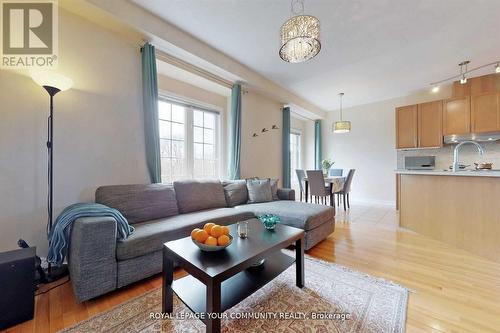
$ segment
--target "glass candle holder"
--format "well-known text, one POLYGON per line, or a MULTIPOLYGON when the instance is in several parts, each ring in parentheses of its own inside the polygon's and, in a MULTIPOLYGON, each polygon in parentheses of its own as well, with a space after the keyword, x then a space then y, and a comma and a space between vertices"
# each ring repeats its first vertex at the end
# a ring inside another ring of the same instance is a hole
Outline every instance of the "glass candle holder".
POLYGON ((248 222, 246 221, 242 221, 237 223, 237 228, 238 236, 243 239, 248 237, 248 222))

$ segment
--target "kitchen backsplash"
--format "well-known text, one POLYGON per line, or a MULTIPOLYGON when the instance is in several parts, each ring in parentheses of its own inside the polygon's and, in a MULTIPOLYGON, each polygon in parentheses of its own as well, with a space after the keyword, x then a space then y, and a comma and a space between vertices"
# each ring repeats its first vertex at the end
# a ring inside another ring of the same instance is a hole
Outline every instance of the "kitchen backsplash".
MULTIPOLYGON (((476 147, 470 145, 466 145, 461 148, 459 158, 460 164, 471 165, 472 168, 474 162, 489 162, 493 163, 493 169, 500 169, 500 141, 495 142, 483 142, 479 143, 484 147, 485 154, 481 156, 477 151, 476 147)), ((456 145, 446 145, 442 148, 436 149, 400 150, 397 151, 397 169, 404 169, 404 160, 405 156, 436 156, 436 170, 446 169, 453 164, 453 150, 456 145)))

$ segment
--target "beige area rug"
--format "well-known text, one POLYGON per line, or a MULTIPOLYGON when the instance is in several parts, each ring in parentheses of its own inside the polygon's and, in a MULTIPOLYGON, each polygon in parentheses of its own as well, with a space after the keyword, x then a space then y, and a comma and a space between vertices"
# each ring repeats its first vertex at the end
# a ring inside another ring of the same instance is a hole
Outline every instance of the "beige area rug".
MULTIPOLYGON (((272 281, 236 306, 226 311, 222 320, 222 332, 260 332, 279 332, 283 333, 302 332, 319 332, 323 333, 340 332, 367 332, 396 333, 405 332, 406 313, 408 294, 407 289, 388 281, 363 274, 332 263, 306 257, 305 262, 305 287, 300 289, 295 286, 295 266, 292 266, 272 281), (265 318, 235 318, 242 315, 249 316, 253 315, 268 316, 265 318), (317 318, 326 314, 331 318, 317 318), (284 318, 292 315, 295 318, 284 318)), ((119 305, 111 310, 84 321, 63 331, 72 333, 83 332, 193 332, 205 332, 205 326, 199 319, 150 319, 151 314, 159 315, 161 311, 161 289, 157 289, 119 305)), ((174 295, 174 317, 191 316, 190 310, 174 295)))

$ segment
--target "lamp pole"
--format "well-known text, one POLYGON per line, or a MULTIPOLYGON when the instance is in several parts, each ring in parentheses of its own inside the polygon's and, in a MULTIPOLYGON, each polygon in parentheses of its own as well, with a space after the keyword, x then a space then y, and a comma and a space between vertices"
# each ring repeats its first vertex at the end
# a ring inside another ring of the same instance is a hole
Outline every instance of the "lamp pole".
MULTIPOLYGON (((48 158, 47 162, 48 166, 47 173, 48 181, 47 210, 47 220, 46 233, 49 238, 53 225, 53 177, 54 169, 53 171, 54 128, 53 124, 54 108, 54 97, 58 92, 70 89, 73 84, 72 80, 60 74, 46 70, 32 70, 31 73, 32 79, 46 90, 50 97, 50 104, 49 115, 47 121, 48 128, 47 131, 47 140, 46 145, 48 158)), ((67 265, 64 264, 56 267, 52 267, 51 263, 48 263, 48 272, 43 278, 43 282, 51 282, 67 274, 67 265)))
POLYGON ((43 86, 50 96, 50 111, 48 119, 48 136, 47 141, 48 163, 48 228, 47 232, 50 232, 53 224, 53 98, 60 90, 56 88, 48 86, 43 86))
MULTIPOLYGON (((49 235, 53 225, 53 145, 53 98, 60 90, 54 87, 44 85, 43 87, 48 93, 50 97, 50 110, 48 120, 47 150, 48 156, 48 200, 47 204, 48 212, 47 235, 49 235)), ((50 263, 48 263, 48 272, 49 278, 52 274, 52 267, 50 263)))

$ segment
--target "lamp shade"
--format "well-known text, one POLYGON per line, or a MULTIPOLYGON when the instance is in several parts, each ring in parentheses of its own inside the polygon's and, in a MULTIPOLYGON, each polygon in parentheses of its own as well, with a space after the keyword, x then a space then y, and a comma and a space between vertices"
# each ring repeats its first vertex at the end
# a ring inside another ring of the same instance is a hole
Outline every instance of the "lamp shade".
POLYGON ((320 22, 316 17, 308 15, 299 15, 291 18, 285 22, 281 28, 281 47, 279 51, 279 54, 282 60, 292 63, 298 63, 306 61, 314 57, 319 53, 321 48, 320 37, 320 22))
POLYGON ((351 128, 351 122, 349 121, 338 121, 334 123, 333 128, 333 132, 336 133, 345 133, 350 132, 351 128))
POLYGON ((33 80, 39 85, 43 87, 50 87, 58 89, 60 91, 64 91, 69 89, 73 86, 73 81, 65 76, 52 71, 44 70, 32 70, 30 73, 33 80))

